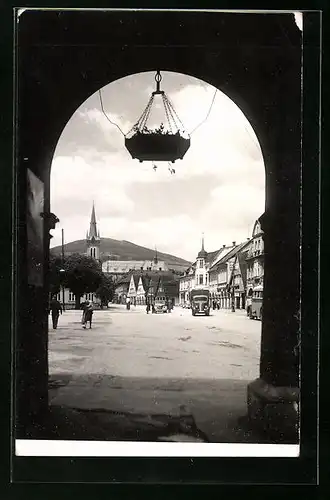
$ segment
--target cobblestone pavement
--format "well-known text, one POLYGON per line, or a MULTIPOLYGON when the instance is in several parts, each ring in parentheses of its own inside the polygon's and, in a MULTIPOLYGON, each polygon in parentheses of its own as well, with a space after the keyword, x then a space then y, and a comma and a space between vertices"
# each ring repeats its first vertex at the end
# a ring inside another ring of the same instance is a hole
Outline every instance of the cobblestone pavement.
POLYGON ((248 319, 244 311, 213 311, 209 317, 193 317, 190 311, 177 306, 171 314, 147 315, 143 307, 137 306, 128 311, 122 306, 118 305, 102 311, 95 311, 91 330, 82 328, 80 323, 81 311, 67 311, 60 317, 58 329, 49 331, 50 398, 52 405, 88 411, 106 411, 128 415, 148 415, 154 419, 161 415, 182 419, 192 415, 199 430, 211 441, 250 441, 254 439, 252 435, 237 425, 238 420, 246 414, 246 385, 258 376, 261 327, 261 322, 248 319))

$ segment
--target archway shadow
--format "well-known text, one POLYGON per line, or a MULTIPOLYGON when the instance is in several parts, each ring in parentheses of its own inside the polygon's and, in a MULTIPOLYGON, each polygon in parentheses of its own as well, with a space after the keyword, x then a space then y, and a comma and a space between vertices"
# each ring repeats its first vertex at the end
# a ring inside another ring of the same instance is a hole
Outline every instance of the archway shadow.
POLYGON ((245 380, 225 379, 220 380, 188 378, 175 378, 123 377, 110 375, 92 374, 72 375, 61 373, 53 376, 49 383, 50 415, 42 434, 45 439, 70 439, 112 441, 154 441, 163 440, 229 443, 296 443, 294 439, 276 436, 272 437, 271 433, 258 431, 246 415, 246 388, 249 381, 245 380))

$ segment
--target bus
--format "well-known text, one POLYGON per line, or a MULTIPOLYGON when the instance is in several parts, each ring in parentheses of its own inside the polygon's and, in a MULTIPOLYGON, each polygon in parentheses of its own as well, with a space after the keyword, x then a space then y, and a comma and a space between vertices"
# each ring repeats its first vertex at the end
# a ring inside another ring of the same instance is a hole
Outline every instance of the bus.
POLYGON ((261 285, 257 285, 259 286, 254 287, 252 294, 251 300, 251 304, 249 318, 252 319, 257 319, 262 320, 262 315, 263 293, 263 286, 261 285))

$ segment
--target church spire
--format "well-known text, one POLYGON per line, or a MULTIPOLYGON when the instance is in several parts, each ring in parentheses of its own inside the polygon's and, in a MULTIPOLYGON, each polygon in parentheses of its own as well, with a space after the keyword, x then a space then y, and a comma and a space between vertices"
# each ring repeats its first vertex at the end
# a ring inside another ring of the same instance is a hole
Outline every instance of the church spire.
POLYGON ((198 254, 198 258, 206 258, 207 254, 206 250, 205 252, 204 243, 204 233, 202 233, 202 245, 201 249, 198 254))
POLYGON ((93 205, 92 209, 89 232, 88 230, 86 239, 87 249, 87 255, 99 261, 100 253, 100 244, 101 240, 99 232, 97 230, 97 225, 96 221, 94 201, 93 200, 93 205))
POLYGON ((92 212, 91 214, 90 227, 88 235, 88 239, 97 239, 99 238, 99 234, 97 231, 97 225, 96 220, 95 209, 94 200, 93 202, 92 212))

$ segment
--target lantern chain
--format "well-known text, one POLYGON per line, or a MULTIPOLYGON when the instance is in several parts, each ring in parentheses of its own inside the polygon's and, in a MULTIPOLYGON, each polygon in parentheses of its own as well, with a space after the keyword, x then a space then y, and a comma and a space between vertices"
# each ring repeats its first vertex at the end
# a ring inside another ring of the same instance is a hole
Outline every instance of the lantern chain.
POLYGON ((167 102, 167 105, 173 121, 176 123, 176 121, 174 117, 175 116, 178 122, 181 124, 183 132, 185 130, 184 126, 182 122, 176 112, 173 105, 172 104, 168 97, 166 96, 165 98, 167 102))
POLYGON ((145 109, 137 123, 137 128, 143 131, 144 126, 145 127, 150 115, 151 109, 153 102, 154 98, 152 95, 145 109))
POLYGON ((167 120, 169 125, 170 131, 172 134, 172 127, 169 114, 169 111, 166 105, 166 100, 164 96, 164 94, 163 93, 162 98, 164 107, 167 120))

